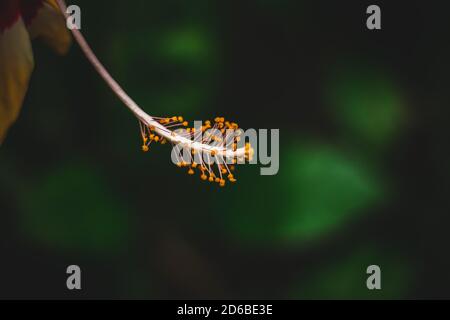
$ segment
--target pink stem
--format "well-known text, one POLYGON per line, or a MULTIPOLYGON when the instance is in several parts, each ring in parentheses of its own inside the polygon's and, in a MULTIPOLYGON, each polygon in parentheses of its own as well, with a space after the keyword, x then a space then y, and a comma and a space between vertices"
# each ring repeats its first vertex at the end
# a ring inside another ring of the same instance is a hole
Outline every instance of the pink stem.
MULTIPOLYGON (((96 70, 100 76, 101 76, 116 95, 138 118, 143 119, 150 118, 133 100, 122 88, 114 79, 99 60, 79 30, 74 27, 71 31, 75 39, 84 53, 87 58, 96 70)), ((66 5, 64 0, 56 0, 60 9, 66 18, 69 18, 66 5)))

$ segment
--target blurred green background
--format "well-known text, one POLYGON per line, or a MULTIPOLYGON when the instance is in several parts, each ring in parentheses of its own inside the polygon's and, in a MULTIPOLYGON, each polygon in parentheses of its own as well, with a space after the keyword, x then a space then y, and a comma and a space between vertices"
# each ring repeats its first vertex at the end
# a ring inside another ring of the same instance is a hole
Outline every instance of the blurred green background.
POLYGON ((67 57, 56 57, 42 43, 34 43, 36 67, 22 113, 0 150, 0 279, 0 298, 270 298, 275 299, 346 298, 450 298, 450 283, 448 254, 450 210, 449 94, 450 48, 446 35, 449 25, 442 2, 381 1, 383 30, 372 32, 365 28, 367 2, 353 0, 344 2, 291 0, 189 1, 73 1, 82 8, 82 30, 101 60, 132 97, 151 115, 181 115, 190 120, 210 119, 220 114, 246 128, 280 128, 280 172, 274 176, 259 176, 259 166, 250 165, 237 167, 237 184, 222 189, 181 172, 171 163, 169 146, 157 146, 148 154, 141 153, 138 123, 97 76, 75 44, 67 57), (67 265, 76 264, 82 268, 82 292, 70 292, 65 287, 67 265), (373 263, 382 267, 382 291, 366 290, 366 268, 373 263))

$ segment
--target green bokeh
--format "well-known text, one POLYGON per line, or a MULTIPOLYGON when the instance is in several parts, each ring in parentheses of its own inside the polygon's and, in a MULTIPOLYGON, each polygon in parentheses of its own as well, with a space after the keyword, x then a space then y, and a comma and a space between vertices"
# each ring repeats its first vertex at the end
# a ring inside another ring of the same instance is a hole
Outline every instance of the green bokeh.
POLYGON ((290 196, 290 201, 285 203, 286 216, 289 222, 282 225, 280 230, 288 238, 297 238, 301 240, 309 240, 334 230, 342 226, 355 215, 362 214, 380 198, 381 193, 378 183, 368 169, 361 163, 344 154, 340 150, 327 146, 315 145, 293 148, 287 162, 287 167, 290 173, 290 179, 286 181, 286 193, 290 196))
POLYGON ((226 207, 226 225, 230 229, 232 236, 244 241, 255 242, 260 244, 275 243, 299 244, 320 239, 338 230, 356 217, 366 213, 368 209, 379 201, 383 195, 379 181, 372 172, 354 157, 344 154, 340 149, 317 142, 290 145, 285 147, 281 156, 280 173, 276 176, 258 176, 257 167, 250 170, 241 178, 244 190, 230 191, 226 198, 230 200, 231 205, 226 207), (253 177, 247 177, 250 171, 253 177), (240 197, 239 201, 233 197, 240 197))
POLYGON ((333 71, 326 95, 335 120, 347 139, 359 141, 366 143, 372 147, 383 147, 392 142, 401 132, 407 122, 407 112, 405 99, 400 89, 386 71, 370 68, 366 64, 361 66, 357 65, 347 65, 338 67, 333 71))
POLYGON ((324 264, 309 277, 297 282, 290 298, 301 299, 399 299, 404 298, 410 288, 410 281, 412 278, 412 271, 405 261, 398 257, 393 257, 392 253, 386 254, 369 247, 368 248, 360 249, 344 256, 335 257, 335 260, 328 264, 324 264), (369 276, 366 271, 369 265, 376 265, 380 267, 381 290, 369 290, 366 283, 369 276))
POLYGON ((217 45, 214 39, 214 34, 205 26, 187 24, 177 27, 167 27, 157 32, 152 28, 142 28, 131 36, 127 34, 117 34, 111 40, 109 55, 109 61, 117 72, 117 78, 131 88, 135 100, 150 114, 158 116, 182 115, 189 117, 199 113, 203 109, 207 107, 216 89, 215 81, 218 70, 219 57, 217 45))
POLYGON ((166 32, 160 39, 158 47, 156 49, 160 57, 166 59, 175 64, 187 65, 194 66, 198 68, 202 68, 214 65, 218 53, 213 40, 213 36, 203 28, 192 26, 186 26, 166 32))
POLYGON ((20 218, 22 231, 30 240, 48 247, 64 250, 76 250, 94 253, 120 252, 124 250, 129 242, 131 223, 126 207, 121 201, 108 187, 107 181, 94 168, 84 164, 70 164, 61 167, 45 176, 39 181, 23 196, 21 217, 20 218))

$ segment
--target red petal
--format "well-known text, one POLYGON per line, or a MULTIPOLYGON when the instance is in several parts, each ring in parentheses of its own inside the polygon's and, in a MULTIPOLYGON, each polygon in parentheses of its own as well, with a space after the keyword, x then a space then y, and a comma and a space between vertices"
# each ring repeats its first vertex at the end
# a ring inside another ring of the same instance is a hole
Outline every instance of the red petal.
POLYGON ((18 0, 0 0, 0 33, 4 31, 6 29, 12 26, 18 19, 20 15, 20 1, 18 0))
POLYGON ((43 6, 43 1, 45 0, 20 0, 20 9, 21 15, 26 25, 29 25, 34 17, 36 16, 38 10, 43 6))
POLYGON ((12 26, 18 19, 21 16, 26 25, 29 25, 34 17, 36 16, 37 12, 43 5, 44 0, 0 0, 0 33, 6 29, 12 26))

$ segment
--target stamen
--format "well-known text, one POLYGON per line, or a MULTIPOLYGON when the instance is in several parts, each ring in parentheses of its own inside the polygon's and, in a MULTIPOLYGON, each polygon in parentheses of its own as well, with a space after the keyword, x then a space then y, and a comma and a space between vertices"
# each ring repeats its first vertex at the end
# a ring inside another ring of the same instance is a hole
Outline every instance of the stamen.
MULTIPOLYGON (((208 161, 207 167, 202 158, 200 161, 201 180, 206 180, 205 170, 209 172, 210 178, 224 186, 225 182, 222 175, 222 171, 229 172, 228 177, 230 181, 235 180, 224 160, 226 158, 232 158, 234 163, 239 159, 251 160, 253 156, 254 151, 248 143, 244 148, 237 149, 237 142, 239 142, 239 137, 234 137, 230 143, 233 143, 232 151, 226 147, 230 144, 221 137, 208 133, 206 138, 195 137, 196 128, 188 128, 188 123, 182 116, 160 117, 151 116, 142 110, 139 106, 122 88, 110 74, 96 56, 82 34, 78 29, 74 28, 71 32, 85 55, 94 68, 113 92, 136 117, 139 123, 141 137, 143 142, 141 147, 144 152, 149 151, 150 144, 154 142, 159 142, 163 144, 170 142, 173 147, 179 149, 179 145, 188 148, 193 155, 196 152, 207 155, 208 161), (219 171, 220 178, 216 177, 211 167, 211 156, 215 158, 219 171), (186 128, 185 132, 179 133, 169 129, 182 126, 186 128), (210 145, 206 143, 212 140, 220 143, 217 145, 210 145), (221 158, 226 169, 222 168, 219 160, 221 158)), ((225 121, 225 117, 215 117, 213 127, 210 120, 204 121, 205 125, 198 128, 200 133, 212 128, 212 132, 218 128, 222 135, 225 133, 225 129, 232 129, 236 130, 240 127, 234 122, 225 121)), ((64 0, 56 0, 61 11, 66 18, 69 18, 64 0)), ((188 164, 180 160, 176 152, 176 157, 177 165, 185 168, 188 164)), ((191 165, 187 173, 192 174, 197 166, 191 165)), ((230 168, 234 172, 234 165, 230 168)), ((237 136, 241 133, 237 131, 237 136)))

